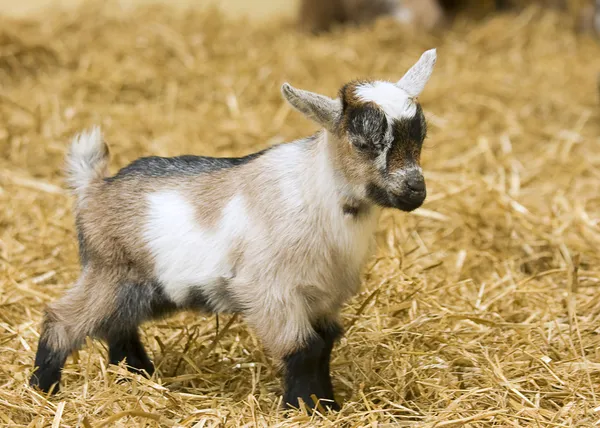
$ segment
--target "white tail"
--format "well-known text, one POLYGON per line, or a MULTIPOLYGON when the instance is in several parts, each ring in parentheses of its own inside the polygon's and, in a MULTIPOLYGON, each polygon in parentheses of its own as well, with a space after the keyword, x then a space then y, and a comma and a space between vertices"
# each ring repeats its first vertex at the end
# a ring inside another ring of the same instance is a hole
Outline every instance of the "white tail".
POLYGON ((67 156, 67 180, 70 186, 77 194, 83 190, 94 180, 105 176, 108 163, 109 154, 108 149, 102 138, 102 134, 99 127, 95 126, 91 130, 83 132, 73 138, 69 152, 67 156))

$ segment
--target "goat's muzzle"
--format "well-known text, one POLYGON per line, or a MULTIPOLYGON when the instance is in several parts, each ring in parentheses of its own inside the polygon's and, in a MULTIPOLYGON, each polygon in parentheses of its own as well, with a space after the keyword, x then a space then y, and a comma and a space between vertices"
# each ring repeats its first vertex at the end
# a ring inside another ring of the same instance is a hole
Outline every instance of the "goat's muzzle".
POLYGON ((407 212, 413 211, 421 206, 426 198, 426 185, 423 177, 420 173, 417 173, 404 176, 402 181, 397 185, 388 188, 371 183, 367 186, 367 195, 372 201, 381 206, 389 208, 395 208, 407 212))

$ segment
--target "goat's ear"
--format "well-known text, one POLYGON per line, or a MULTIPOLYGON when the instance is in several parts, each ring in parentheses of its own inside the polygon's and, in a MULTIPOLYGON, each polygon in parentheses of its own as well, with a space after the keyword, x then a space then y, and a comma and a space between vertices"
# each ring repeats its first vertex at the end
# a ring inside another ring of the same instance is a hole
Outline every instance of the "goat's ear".
POLYGON ((297 89, 287 83, 283 83, 281 90, 284 97, 294 108, 302 113, 307 117, 318 123, 328 130, 333 131, 336 123, 341 114, 342 110, 340 101, 332 99, 326 96, 303 90, 297 89))
POLYGON ((426 84, 430 78, 437 58, 436 49, 431 49, 422 54, 420 58, 397 83, 397 85, 408 93, 412 97, 417 97, 423 90, 426 84))

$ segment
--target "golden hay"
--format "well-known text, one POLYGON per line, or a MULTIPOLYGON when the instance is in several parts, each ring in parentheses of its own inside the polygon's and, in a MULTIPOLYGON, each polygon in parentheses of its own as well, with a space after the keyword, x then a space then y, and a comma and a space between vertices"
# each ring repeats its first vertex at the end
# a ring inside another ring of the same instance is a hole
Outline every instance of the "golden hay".
POLYGON ((71 13, 50 13, 30 21, 0 21, 0 417, 2 426, 328 426, 470 426, 591 426, 600 420, 600 117, 596 82, 600 66, 600 43, 574 34, 558 14, 533 9, 476 23, 461 19, 441 38, 407 33, 386 20, 364 30, 349 29, 316 38, 291 32, 284 21, 259 24, 228 19, 213 10, 180 12, 164 7, 146 7, 126 13, 113 6, 87 6, 71 13), (278 91, 282 81, 332 95, 347 80, 359 77, 398 79, 426 48, 439 47, 437 68, 421 99, 430 121, 430 135, 423 155, 429 196, 424 208, 414 213, 386 212, 381 222, 379 251, 365 273, 364 289, 343 312, 347 334, 334 351, 333 376, 339 398, 346 403, 340 414, 310 417, 297 413, 287 420, 279 409, 280 384, 275 369, 243 322, 223 316, 218 337, 214 317, 185 314, 144 327, 144 337, 159 373, 152 381, 128 374, 122 367, 107 366, 105 345, 91 341, 67 363, 61 394, 48 400, 28 387, 43 307, 66 289, 79 272, 70 198, 63 189, 62 160, 71 135, 98 122, 104 127, 113 153, 113 172, 138 156, 183 154, 242 155, 278 142, 308 135, 316 127, 287 108, 278 91))

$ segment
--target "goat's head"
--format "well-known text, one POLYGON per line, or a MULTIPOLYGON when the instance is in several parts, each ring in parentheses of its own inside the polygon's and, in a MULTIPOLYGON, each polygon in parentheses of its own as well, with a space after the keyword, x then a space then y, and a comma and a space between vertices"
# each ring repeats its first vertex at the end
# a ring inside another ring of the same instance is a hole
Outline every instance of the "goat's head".
POLYGON ((422 205, 426 196, 426 188, 420 165, 421 148, 426 134, 426 121, 417 99, 431 75, 436 59, 436 50, 432 49, 424 53, 415 65, 396 83, 380 81, 362 81, 349 83, 342 87, 338 99, 332 99, 326 96, 294 88, 288 84, 283 84, 282 91, 287 101, 306 116, 322 125, 328 132, 335 147, 335 161, 348 182, 356 189, 360 189, 357 196, 368 199, 378 205, 411 211, 422 205))

